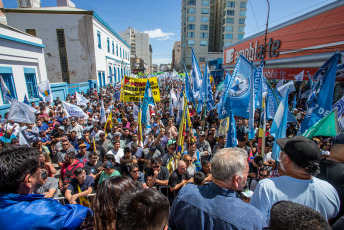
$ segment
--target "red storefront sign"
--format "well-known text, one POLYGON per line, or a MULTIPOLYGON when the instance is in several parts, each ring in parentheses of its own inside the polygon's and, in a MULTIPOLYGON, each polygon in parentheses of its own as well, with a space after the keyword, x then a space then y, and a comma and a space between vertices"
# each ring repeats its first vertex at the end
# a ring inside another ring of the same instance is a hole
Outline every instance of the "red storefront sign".
POLYGON ((304 70, 304 76, 303 80, 309 80, 307 72, 308 71, 311 76, 319 69, 317 68, 281 68, 265 69, 264 67, 263 73, 266 78, 270 80, 275 79, 279 79, 294 80, 295 76, 304 70))

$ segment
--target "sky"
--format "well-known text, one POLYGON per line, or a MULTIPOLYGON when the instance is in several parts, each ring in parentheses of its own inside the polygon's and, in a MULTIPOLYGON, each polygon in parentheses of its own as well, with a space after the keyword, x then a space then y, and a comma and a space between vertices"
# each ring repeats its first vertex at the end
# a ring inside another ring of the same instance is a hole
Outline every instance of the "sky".
MULTIPOLYGON (((171 63, 173 45, 175 41, 180 41, 181 27, 181 0, 126 0, 122 1, 116 0, 71 0, 77 8, 89 10, 93 10, 105 20, 116 32, 123 31, 129 27, 142 32, 147 32, 150 37, 150 41, 153 51, 153 64, 164 64, 171 63)), ((269 0, 270 5, 269 28, 328 4, 337 0, 269 0)), ((259 32, 265 30, 268 9, 267 0, 248 0, 247 6, 245 36, 244 38, 259 32)), ((4 8, 17 8, 17 0, 3 0, 4 8)), ((56 0, 41 0, 42 7, 47 7, 56 6, 56 0)))

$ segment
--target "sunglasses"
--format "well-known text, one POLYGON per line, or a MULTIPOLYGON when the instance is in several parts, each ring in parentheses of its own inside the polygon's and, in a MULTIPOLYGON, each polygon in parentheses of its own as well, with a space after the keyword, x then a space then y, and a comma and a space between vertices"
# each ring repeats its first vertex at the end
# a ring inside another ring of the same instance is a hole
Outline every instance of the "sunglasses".
POLYGON ((134 170, 131 172, 135 173, 139 172, 139 170, 134 170))
POLYGON ((90 159, 96 160, 99 158, 96 157, 94 157, 90 159))
POLYGON ((268 177, 270 175, 259 174, 261 178, 262 177, 268 177))
POLYGON ((159 168, 161 166, 152 166, 152 168, 159 168))

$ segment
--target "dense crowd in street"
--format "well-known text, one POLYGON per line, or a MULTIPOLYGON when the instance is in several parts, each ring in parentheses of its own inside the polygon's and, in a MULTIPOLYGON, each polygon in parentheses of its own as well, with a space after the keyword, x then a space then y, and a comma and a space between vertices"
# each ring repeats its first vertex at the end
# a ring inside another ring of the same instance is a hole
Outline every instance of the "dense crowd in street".
MULTIPOLYGON (((332 138, 318 136, 311 139, 296 135, 306 113, 306 101, 300 98, 293 112, 298 122, 289 123, 286 131, 287 137, 276 140, 282 151, 278 160, 273 159, 271 152, 274 144, 274 137, 269 133, 273 119, 267 120, 264 149, 260 150, 261 144, 258 135, 260 116, 258 109, 255 118, 255 139, 248 140, 248 119, 235 116, 237 147, 226 148, 226 134, 221 131, 221 121, 216 110, 197 112, 197 105, 189 102, 187 106, 191 122, 182 134, 184 139, 182 152, 179 145, 180 129, 178 118, 178 108, 171 108, 171 89, 180 94, 182 89, 182 79, 158 80, 161 100, 148 108, 150 128, 143 124, 141 134, 135 108, 139 103, 123 101, 115 97, 118 88, 111 86, 91 90, 80 94, 89 101, 86 106, 81 106, 87 116, 83 118, 68 116, 59 98, 51 102, 32 103, 31 106, 37 109, 35 125, 7 120, 7 116, 1 117, 0 158, 0 223, 3 229, 88 229, 264 229, 302 229, 336 229, 342 229, 344 225, 344 208, 340 205, 344 198, 344 133, 332 138), (102 102, 109 121, 102 122, 102 102), (18 144, 21 135, 31 147, 18 144)), ((77 105, 76 94, 67 96, 65 102, 77 105)), ((213 82, 212 88, 214 95, 216 90, 213 82)))

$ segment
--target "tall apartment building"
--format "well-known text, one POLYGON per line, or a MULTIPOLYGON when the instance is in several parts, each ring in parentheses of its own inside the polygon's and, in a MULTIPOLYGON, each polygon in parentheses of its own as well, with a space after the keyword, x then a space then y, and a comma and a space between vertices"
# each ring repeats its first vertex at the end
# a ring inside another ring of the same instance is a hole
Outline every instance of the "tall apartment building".
POLYGON ((119 34, 126 42, 130 44, 131 48, 131 57, 136 58, 141 58, 144 62, 147 67, 144 71, 148 73, 151 71, 152 67, 152 49, 150 44, 149 43, 149 35, 146 33, 142 33, 144 32, 137 31, 133 28, 128 27, 124 32, 120 32, 119 34))
MULTIPOLYGON (((171 67, 172 69, 179 70, 179 67, 182 66, 180 62, 181 52, 181 41, 176 41, 173 46, 172 55, 172 62, 171 67)), ((181 67, 180 71, 182 69, 181 67)))
POLYGON ((181 61, 185 63, 188 68, 191 64, 191 47, 192 47, 199 62, 203 62, 223 57, 223 47, 239 40, 243 39, 245 26, 246 14, 247 7, 246 9, 247 0, 182 0, 181 27, 181 61))

